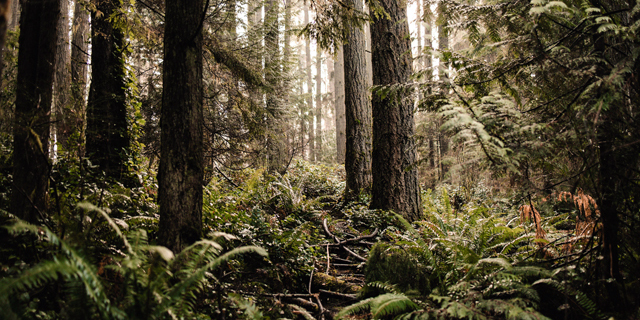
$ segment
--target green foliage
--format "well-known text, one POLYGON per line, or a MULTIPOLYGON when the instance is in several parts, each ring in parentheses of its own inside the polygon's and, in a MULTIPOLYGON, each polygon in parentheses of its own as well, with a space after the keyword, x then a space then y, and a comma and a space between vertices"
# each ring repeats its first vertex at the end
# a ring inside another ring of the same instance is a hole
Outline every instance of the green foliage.
POLYGON ((376 244, 370 252, 365 271, 367 283, 364 293, 375 296, 348 307, 341 312, 342 316, 365 311, 375 314, 380 306, 379 302, 402 294, 402 301, 412 301, 414 307, 404 309, 397 306, 393 315, 400 319, 488 319, 497 317, 509 319, 546 319, 559 316, 554 296, 576 296, 574 303, 564 307, 565 311, 579 317, 598 314, 598 308, 587 300, 585 294, 574 288, 570 289, 555 285, 543 288, 540 284, 556 284, 568 275, 559 271, 553 272, 537 264, 533 254, 539 249, 533 240, 534 234, 512 221, 519 221, 518 215, 512 208, 505 213, 499 202, 494 202, 481 190, 469 190, 466 194, 464 204, 453 206, 451 198, 461 199, 460 190, 453 190, 453 198, 445 187, 433 192, 426 192, 424 197, 426 220, 410 224, 398 215, 396 225, 386 229, 386 234, 393 242, 376 244))
MULTIPOLYGON (((60 280, 70 287, 79 284, 81 289, 69 291, 66 295, 57 297, 62 304, 69 304, 87 302, 89 304, 70 308, 82 311, 86 318, 117 319, 145 319, 190 318, 196 316, 197 297, 210 286, 209 283, 219 281, 211 272, 240 255, 252 252, 264 256, 268 253, 257 247, 239 247, 223 253, 221 245, 211 240, 200 240, 176 255, 166 248, 149 244, 146 232, 141 229, 130 231, 126 237, 115 220, 104 211, 87 203, 81 203, 79 209, 98 213, 99 218, 104 219, 121 240, 122 246, 118 253, 103 256, 99 264, 85 254, 86 248, 69 244, 45 227, 37 227, 18 220, 8 228, 11 234, 29 233, 39 237, 59 250, 59 254, 28 269, 15 278, 4 278, 0 280, 0 304, 10 301, 13 312, 21 308, 15 296, 32 293, 49 283, 54 284, 60 280)), ((229 238, 230 236, 222 234, 215 235, 229 238)))
POLYGON ((388 317, 402 314, 410 312, 419 308, 417 304, 412 301, 411 299, 403 294, 389 293, 366 299, 341 310, 337 315, 337 318, 343 318, 348 315, 369 311, 372 315, 372 319, 385 319, 388 317))

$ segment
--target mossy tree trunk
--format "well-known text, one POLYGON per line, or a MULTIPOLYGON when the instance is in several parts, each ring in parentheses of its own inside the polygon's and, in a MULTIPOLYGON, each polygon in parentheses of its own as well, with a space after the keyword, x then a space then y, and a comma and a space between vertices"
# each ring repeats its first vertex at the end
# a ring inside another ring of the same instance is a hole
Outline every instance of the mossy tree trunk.
POLYGON ((23 3, 23 9, 19 42, 17 87, 15 109, 13 164, 13 188, 11 198, 11 212, 20 218, 30 222, 36 222, 47 210, 47 192, 50 166, 48 158, 48 152, 50 128, 50 117, 57 37, 56 31, 60 10, 60 0, 30 0, 23 3))
POLYGON ((346 127, 344 81, 344 53, 341 45, 339 46, 335 66, 335 74, 334 79, 335 83, 334 88, 335 88, 334 99, 335 99, 334 106, 335 122, 336 138, 337 162, 341 164, 345 164, 346 142, 346 127))
POLYGON ((203 92, 202 23, 204 6, 202 0, 167 0, 165 15, 163 88, 161 119, 161 155, 159 171, 159 191, 160 219, 158 237, 158 242, 176 253, 202 237, 202 207, 204 170, 203 125, 204 121, 203 108, 203 92))
MULTIPOLYGON (((368 95, 367 76, 367 68, 365 52, 365 36, 362 30, 356 27, 352 27, 348 30, 346 42, 343 46, 344 54, 345 111, 346 117, 346 152, 345 156, 346 188, 347 198, 357 197, 371 186, 371 130, 372 122, 371 107, 368 95)), ((350 0, 346 3, 356 11, 363 11, 364 7, 362 0, 350 0)))
POLYGON ((97 10, 91 12, 92 47, 91 62, 91 82, 87 110, 87 141, 86 145, 87 155, 94 165, 98 165, 100 169, 104 171, 109 178, 121 179, 127 170, 127 150, 130 144, 127 123, 127 111, 125 87, 125 57, 124 53, 125 41, 123 31, 120 26, 115 26, 112 18, 118 15, 121 8, 121 0, 93 0, 97 10))
POLYGON ((286 145, 286 140, 285 125, 279 97, 280 93, 279 75, 280 71, 279 36, 278 11, 279 8, 277 0, 268 0, 265 4, 265 12, 264 27, 266 32, 265 37, 265 81, 274 88, 274 91, 267 94, 266 100, 267 108, 272 116, 269 124, 270 128, 268 143, 268 171, 284 174, 286 169, 288 160, 288 151, 286 145))
MULTIPOLYGON (((375 92, 372 97, 373 131, 372 174, 372 196, 371 209, 393 210, 410 220, 417 220, 422 213, 416 161, 416 152, 414 138, 414 121, 412 100, 407 98, 408 94, 400 90, 393 90, 384 97, 375 92)), ((390 16, 374 17, 371 27, 372 47, 373 85, 380 86, 388 86, 407 83, 412 72, 412 60, 410 54, 410 41, 405 2, 397 0, 380 0, 380 4, 390 16)))

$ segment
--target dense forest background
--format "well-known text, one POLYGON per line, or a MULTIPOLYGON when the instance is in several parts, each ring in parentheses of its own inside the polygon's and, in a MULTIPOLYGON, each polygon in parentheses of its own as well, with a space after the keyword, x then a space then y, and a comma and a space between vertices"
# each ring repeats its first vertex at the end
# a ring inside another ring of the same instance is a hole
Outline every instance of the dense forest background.
POLYGON ((635 319, 640 317, 640 126, 637 122, 640 110, 640 3, 620 0, 412 0, 262 0, 0 0, 0 306, 0 319, 432 319, 635 319))

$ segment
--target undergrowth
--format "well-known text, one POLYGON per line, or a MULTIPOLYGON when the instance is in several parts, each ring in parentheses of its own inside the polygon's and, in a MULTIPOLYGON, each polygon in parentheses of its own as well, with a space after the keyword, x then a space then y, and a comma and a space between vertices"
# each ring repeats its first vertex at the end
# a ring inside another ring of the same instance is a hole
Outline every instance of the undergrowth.
POLYGON ((138 319, 184 318, 189 319, 265 319, 309 317, 310 313, 299 306, 274 299, 272 295, 283 293, 309 293, 313 278, 326 271, 326 244, 331 241, 323 231, 323 220, 327 220, 334 234, 341 239, 377 232, 376 243, 370 250, 363 248, 353 249, 369 258, 362 270, 366 283, 360 292, 360 301, 343 309, 337 316, 389 319, 487 319, 604 318, 592 298, 597 295, 584 282, 591 268, 576 257, 597 245, 587 233, 573 231, 587 222, 585 213, 575 204, 553 197, 526 204, 536 208, 539 216, 523 214, 523 205, 512 195, 496 195, 481 183, 470 188, 445 186, 422 192, 424 218, 411 224, 392 212, 369 209, 366 196, 358 202, 344 203, 344 171, 339 167, 312 164, 295 160, 285 175, 270 175, 262 170, 220 171, 205 187, 203 205, 204 233, 210 236, 177 255, 155 244, 159 216, 155 205, 156 185, 152 175, 137 175, 138 183, 129 186, 101 181, 90 164, 62 159, 54 168, 51 186, 51 214, 38 227, 11 218, 9 242, 3 244, 0 261, 0 308, 7 319, 73 319, 77 318, 138 319), (237 255, 246 251, 259 254, 237 255))

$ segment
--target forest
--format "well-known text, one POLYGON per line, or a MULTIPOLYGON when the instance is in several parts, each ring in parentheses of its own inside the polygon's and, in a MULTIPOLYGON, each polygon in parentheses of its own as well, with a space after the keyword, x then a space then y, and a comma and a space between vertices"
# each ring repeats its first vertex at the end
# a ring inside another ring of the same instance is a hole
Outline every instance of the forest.
POLYGON ((609 0, 0 0, 0 319, 402 319, 640 319, 640 122, 640 1, 609 0))

